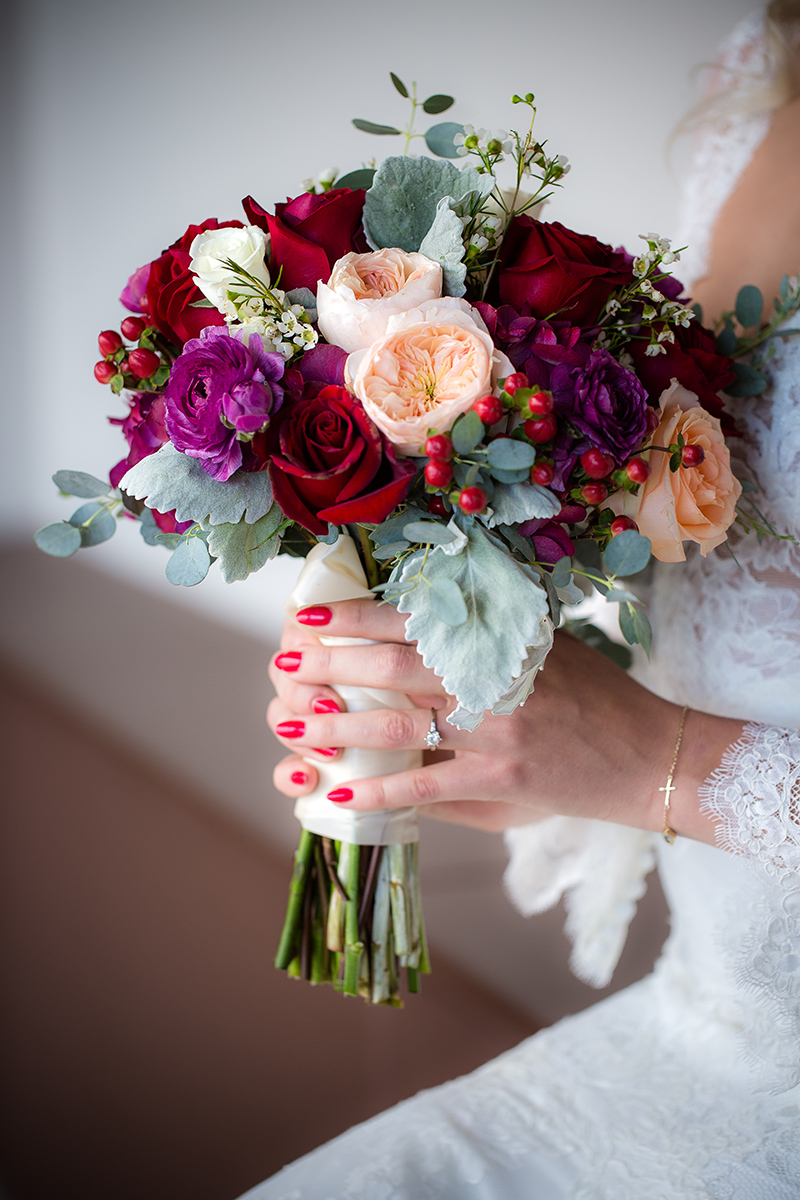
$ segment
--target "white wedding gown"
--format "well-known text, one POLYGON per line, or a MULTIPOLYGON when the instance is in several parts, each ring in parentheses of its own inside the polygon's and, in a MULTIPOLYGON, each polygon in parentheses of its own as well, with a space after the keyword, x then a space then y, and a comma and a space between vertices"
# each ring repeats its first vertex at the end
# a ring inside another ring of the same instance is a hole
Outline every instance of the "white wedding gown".
MULTIPOLYGON (((707 787, 705 800, 721 821, 721 849, 679 838, 672 848, 651 834, 599 822, 558 817, 510 832, 509 893, 524 912, 540 911, 566 892, 575 971, 598 985, 609 979, 654 855, 671 909, 672 931, 655 971, 641 982, 529 1039, 476 1072, 398 1105, 296 1162, 246 1195, 248 1200, 769 1200, 800 1198, 800 598, 800 546, 733 535, 737 563, 725 549, 680 565, 659 567, 650 610, 656 632, 653 660, 640 679, 675 702, 752 722, 707 787)), ((776 339, 770 389, 763 398, 730 402, 744 436, 735 447, 746 475, 759 484, 761 507, 779 530, 800 533, 800 337, 776 339)), ((700 274, 709 231, 723 202, 768 127, 767 119, 738 117, 699 145, 693 196, 708 217, 693 232, 700 274)), ((751 18, 728 40, 726 61, 750 63, 759 53, 760 18, 751 18)))

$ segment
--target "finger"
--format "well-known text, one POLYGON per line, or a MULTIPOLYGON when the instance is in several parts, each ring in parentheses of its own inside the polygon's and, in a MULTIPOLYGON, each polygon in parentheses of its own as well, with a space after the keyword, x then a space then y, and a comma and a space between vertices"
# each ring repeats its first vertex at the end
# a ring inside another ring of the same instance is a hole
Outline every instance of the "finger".
POLYGON ((295 618, 298 626, 319 636, 339 636, 356 637, 383 642, 405 642, 405 618, 390 604, 380 604, 368 599, 353 599, 322 605, 315 605, 299 610, 295 618))
POLYGON ((281 671, 272 663, 269 671, 277 695, 285 705, 299 715, 317 712, 346 712, 346 704, 334 689, 323 685, 306 684, 297 682, 291 672, 281 671))
POLYGON ((323 684, 331 686, 350 685, 437 696, 441 705, 446 695, 441 681, 432 670, 426 668, 414 647, 401 643, 381 643, 375 645, 353 646, 336 646, 308 645, 279 653, 273 661, 274 667, 292 676, 297 682, 323 684))
POLYGON ((303 716, 287 708, 280 698, 269 705, 268 720, 271 728, 279 739, 292 746, 328 747, 391 750, 425 750, 431 743, 428 739, 437 734, 436 752, 481 750, 484 744, 472 734, 456 729, 440 719, 438 724, 432 720, 431 709, 379 709, 356 713, 337 714, 323 711, 303 716))
MULTIPOLYGON (((341 805, 344 810, 367 811, 412 806, 435 806, 445 801, 462 801, 464 784, 464 759, 460 756, 440 763, 393 775, 348 781, 327 794, 328 798, 341 805)), ((491 757, 484 755, 470 757, 469 783, 472 801, 493 801, 497 795, 503 795, 503 780, 493 767, 491 757)))
POLYGON ((318 774, 314 766, 295 755, 289 755, 276 766, 273 775, 273 780, 275 788, 282 793, 293 798, 309 794, 318 786, 318 774))
POLYGON ((297 717, 296 713, 287 707, 280 698, 276 697, 269 705, 267 711, 267 722, 273 733, 287 748, 322 761, 330 761, 340 756, 341 748, 322 737, 318 744, 314 739, 312 731, 308 729, 309 718, 297 717))

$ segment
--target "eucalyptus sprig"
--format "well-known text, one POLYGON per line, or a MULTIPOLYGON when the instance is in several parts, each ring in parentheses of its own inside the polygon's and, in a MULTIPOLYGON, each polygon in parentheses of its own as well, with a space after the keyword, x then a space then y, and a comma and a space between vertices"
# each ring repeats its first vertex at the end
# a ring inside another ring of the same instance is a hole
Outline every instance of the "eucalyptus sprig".
POLYGON ((415 125, 419 109, 429 115, 437 115, 450 109, 455 102, 452 96, 442 93, 435 93, 422 100, 417 98, 417 84, 413 83, 410 91, 404 83, 394 72, 390 72, 390 77, 397 92, 412 105, 408 122, 403 130, 394 125, 382 124, 360 118, 354 118, 351 123, 361 131, 379 136, 401 136, 405 138, 403 152, 406 156, 414 139, 423 138, 429 151, 439 157, 456 158, 454 136, 462 130, 461 126, 453 122, 445 122, 434 125, 424 132, 415 132, 415 125))
MULTIPOLYGON (((761 369, 774 350, 773 345, 765 345, 775 338, 797 336, 799 329, 780 329, 781 325, 800 310, 800 276, 785 276, 781 280, 778 297, 774 299, 771 313, 765 321, 763 293, 755 285, 745 285, 738 292, 733 310, 724 312, 715 325, 717 351, 734 359, 735 382, 725 389, 728 394, 735 397, 759 396, 768 386, 768 379, 761 369), (739 360, 753 353, 760 345, 765 348, 748 363, 739 360)), ((700 305, 694 305, 699 320, 703 318, 700 305)))

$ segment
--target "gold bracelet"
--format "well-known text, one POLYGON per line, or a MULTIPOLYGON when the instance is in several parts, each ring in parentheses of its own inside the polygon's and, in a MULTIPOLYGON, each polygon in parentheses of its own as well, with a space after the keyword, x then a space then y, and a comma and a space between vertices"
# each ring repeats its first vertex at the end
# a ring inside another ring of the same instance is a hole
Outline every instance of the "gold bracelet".
POLYGON ((683 706, 677 738, 666 784, 657 790, 665 793, 662 836, 665 842, 671 846, 675 843, 677 835, 669 824, 670 804, 671 793, 677 790, 673 785, 673 781, 685 726, 686 720, 689 710, 689 706, 683 706))

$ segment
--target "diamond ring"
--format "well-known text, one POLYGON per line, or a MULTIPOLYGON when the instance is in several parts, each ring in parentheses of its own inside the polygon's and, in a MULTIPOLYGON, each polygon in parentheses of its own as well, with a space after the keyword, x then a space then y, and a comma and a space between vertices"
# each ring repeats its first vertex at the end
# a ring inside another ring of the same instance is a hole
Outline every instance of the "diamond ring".
POLYGON ((431 708, 431 719, 429 728, 425 736, 426 745, 431 749, 437 749, 443 739, 437 728, 436 721, 436 716, 435 709, 431 708))

